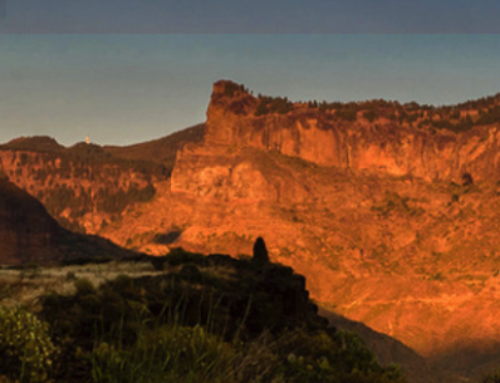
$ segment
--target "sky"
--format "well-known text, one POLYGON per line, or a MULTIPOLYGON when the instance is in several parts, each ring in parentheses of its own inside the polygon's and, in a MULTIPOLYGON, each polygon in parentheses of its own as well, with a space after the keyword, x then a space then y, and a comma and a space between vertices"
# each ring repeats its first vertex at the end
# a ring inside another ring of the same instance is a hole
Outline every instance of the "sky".
POLYGON ((343 1, 329 0, 255 0, 251 1, 225 0, 99 0, 0 0, 0 143, 21 136, 48 135, 68 146, 85 139, 88 134, 96 144, 128 145, 161 137, 204 121, 213 81, 228 79, 244 84, 256 93, 287 97, 293 100, 355 101, 378 98, 438 105, 455 103, 500 93, 500 34, 500 2, 491 0, 466 1, 424 0, 418 2, 358 0, 343 1))
POLYGON ((495 33, 500 31, 499 19, 500 3, 495 0, 287 0, 0 0, 6 18, 0 27, 0 31, 11 33, 221 33, 400 33, 495 33))

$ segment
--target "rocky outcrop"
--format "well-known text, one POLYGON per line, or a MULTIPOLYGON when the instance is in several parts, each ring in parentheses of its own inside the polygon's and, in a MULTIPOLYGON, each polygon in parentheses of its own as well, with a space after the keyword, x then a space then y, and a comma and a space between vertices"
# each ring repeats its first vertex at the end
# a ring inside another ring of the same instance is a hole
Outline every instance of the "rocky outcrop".
POLYGON ((353 121, 337 118, 337 110, 323 110, 296 103, 285 113, 257 113, 260 101, 240 86, 226 82, 217 82, 207 112, 205 142, 185 146, 178 153, 171 180, 170 209, 171 223, 182 232, 175 244, 198 251, 242 253, 260 236, 265 235, 271 259, 291 266, 306 276, 312 297, 336 312, 398 339, 421 354, 438 359, 445 355, 449 367, 467 374, 478 360, 494 360, 499 353, 500 323, 496 315, 486 315, 479 307, 496 307, 498 279, 493 271, 500 267, 495 238, 500 227, 495 213, 500 207, 500 195, 498 190, 500 130, 498 124, 476 126, 461 133, 426 126, 424 119, 401 123, 389 117, 390 109, 372 123, 363 117, 363 110, 353 121))
POLYGON ((500 127, 498 123, 487 126, 481 126, 459 134, 446 130, 427 129, 424 124, 419 128, 414 124, 402 124, 383 116, 371 122, 363 117, 361 111, 354 122, 337 119, 335 110, 312 109, 302 104, 296 104, 287 114, 271 113, 256 116, 259 99, 229 81, 221 81, 214 84, 212 97, 207 113, 206 145, 220 144, 231 146, 249 146, 266 150, 273 150, 285 155, 297 157, 321 165, 353 169, 367 169, 399 176, 409 175, 431 180, 460 180, 464 173, 469 173, 478 179, 497 179, 500 172, 500 127))
POLYGON ((16 140, 0 147, 0 175, 14 183, 41 201, 53 217, 67 229, 82 232, 95 233, 104 225, 109 224, 111 220, 116 220, 129 205, 150 200, 154 196, 155 192, 152 180, 166 177, 160 164, 136 160, 131 160, 115 157, 97 145, 81 143, 66 149, 52 140, 42 137, 16 140))
POLYGON ((205 128, 204 124, 200 124, 160 139, 125 147, 103 146, 81 142, 69 147, 64 147, 52 138, 41 136, 18 138, 0 146, 0 175, 14 183, 41 201, 50 213, 61 225, 71 230, 93 234, 97 233, 113 222, 118 221, 137 205, 149 202, 155 196, 157 187, 161 188, 170 177, 178 149, 187 142, 198 143, 203 140, 205 128))

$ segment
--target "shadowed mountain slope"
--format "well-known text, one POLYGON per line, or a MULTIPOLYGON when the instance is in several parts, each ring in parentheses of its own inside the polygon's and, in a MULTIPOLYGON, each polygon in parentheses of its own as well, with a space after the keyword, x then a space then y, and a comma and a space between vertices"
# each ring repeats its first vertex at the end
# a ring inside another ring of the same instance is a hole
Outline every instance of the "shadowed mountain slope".
POLYGON ((73 233, 60 227, 56 220, 49 215, 43 205, 29 194, 5 179, 0 179, 0 264, 15 265, 30 262, 41 264, 48 264, 83 257, 124 257, 136 255, 137 253, 121 248, 110 241, 96 236, 90 236, 73 233))
POLYGON ((56 221, 46 211, 42 204, 27 193, 4 179, 0 179, 0 249, 0 263, 18 263, 37 260, 44 261, 51 261, 58 260, 63 256, 57 250, 57 245, 60 234, 60 228, 56 221))
POLYGON ((171 171, 174 165, 177 152, 184 144, 188 142, 197 143, 202 141, 204 137, 205 124, 200 124, 159 139, 124 147, 114 146, 104 146, 104 150, 114 156, 131 160, 141 160, 146 161, 159 162, 163 164, 171 171))

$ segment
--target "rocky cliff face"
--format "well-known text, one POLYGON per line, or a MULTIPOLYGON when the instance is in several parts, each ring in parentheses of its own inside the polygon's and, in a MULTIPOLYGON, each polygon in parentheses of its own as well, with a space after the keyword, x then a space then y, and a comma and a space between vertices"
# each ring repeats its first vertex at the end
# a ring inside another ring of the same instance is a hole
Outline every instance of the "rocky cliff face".
POLYGON ((96 145, 78 144, 70 148, 64 148, 54 141, 44 137, 35 137, 16 140, 6 145, 0 146, 0 174, 7 178, 43 202, 47 209, 66 228, 82 232, 95 233, 102 227, 119 218, 124 210, 130 205, 150 200, 155 192, 152 179, 165 178, 163 166, 147 161, 135 161, 112 156, 102 148, 96 145))
MULTIPOLYGON (((258 113, 260 100, 230 82, 216 83, 207 115, 205 142, 186 146, 178 154, 171 181, 170 201, 172 224, 183 233, 175 243, 197 250, 242 253, 258 235, 262 235, 270 245, 271 257, 304 273, 313 297, 335 311, 367 324, 378 331, 394 336, 424 355, 435 358, 453 368, 477 368, 499 358, 500 322, 496 319, 498 292, 499 249, 495 239, 500 227, 495 213, 500 207, 498 187, 499 124, 479 125, 460 133, 425 125, 426 112, 411 123, 384 117, 383 110, 375 121, 367 121, 361 108, 353 122, 336 118, 337 110, 322 110, 295 103, 287 113, 258 113)), ((479 113, 465 107, 460 112, 470 118, 479 113)))
MULTIPOLYGON (((339 117, 341 111, 310 107, 305 104, 295 103, 287 113, 274 113, 258 114, 259 99, 230 82, 222 81, 214 84, 213 92, 207 115, 207 144, 221 144, 229 146, 248 146, 268 151, 272 150, 284 155, 297 157, 321 165, 360 170, 366 169, 398 176, 409 175, 430 180, 461 180, 463 173, 471 173, 475 179, 498 179, 500 160, 500 130, 498 124, 482 125, 461 134, 448 130, 437 131, 425 126, 426 122, 422 117, 418 128, 418 121, 398 122, 388 113, 379 112, 376 119, 372 116, 368 119, 363 111, 374 107, 359 104, 353 122, 339 117)), ((415 116, 423 111, 412 111, 415 116)), ((471 115, 478 111, 470 111, 471 115)))

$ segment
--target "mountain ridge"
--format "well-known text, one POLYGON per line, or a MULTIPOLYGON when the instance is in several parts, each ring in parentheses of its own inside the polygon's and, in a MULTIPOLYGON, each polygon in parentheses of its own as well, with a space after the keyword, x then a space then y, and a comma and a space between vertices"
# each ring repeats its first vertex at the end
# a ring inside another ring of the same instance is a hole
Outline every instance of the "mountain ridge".
POLYGON ((36 154, 25 152, 37 168, 32 170, 17 151, 2 149, 0 155, 4 172, 18 184, 50 202, 50 192, 58 181, 71 189, 82 183, 89 198, 87 211, 76 205, 54 210, 54 216, 78 222, 87 232, 100 234, 124 246, 159 255, 178 245, 197 252, 241 254, 259 236, 265 236, 272 259, 292 267, 307 277, 308 289, 315 300, 336 313, 361 322, 402 342, 426 357, 444 362, 449 369, 475 376, 483 363, 491 365, 500 359, 500 323, 494 313, 498 311, 500 252, 496 239, 500 224, 494 212, 500 209, 498 181, 499 123, 495 119, 497 97, 444 108, 375 102, 346 104, 292 103, 285 98, 255 97, 242 86, 226 81, 215 83, 202 135, 178 140, 171 172, 142 168, 136 158, 123 166, 111 152, 105 166, 74 157, 69 161, 69 172, 57 165, 57 158, 34 160, 36 154), (106 205, 107 198, 116 201, 124 195, 128 198, 122 206, 106 205), (41 168, 50 173, 43 184, 37 178, 41 168), (105 173, 95 179, 98 165, 105 173), (470 362, 464 362, 461 354, 470 356, 470 362))
MULTIPOLYGON (((443 121, 442 109, 437 108, 431 109, 434 117, 429 118, 430 111, 414 105, 409 109, 395 103, 391 112, 384 104, 377 108, 369 102, 351 105, 334 103, 332 108, 311 107, 301 103, 293 103, 280 98, 255 97, 243 88, 226 81, 218 81, 214 86, 211 101, 207 111, 207 143, 217 143, 227 145, 236 145, 242 142, 246 145, 267 150, 275 150, 282 154, 299 157, 320 165, 359 169, 370 169, 399 176, 410 175, 431 181, 436 179, 460 181, 464 173, 470 173, 475 178, 487 179, 497 175, 500 158, 491 152, 498 152, 500 139, 499 123, 498 96, 483 100, 491 103, 482 114, 478 110, 455 108, 462 120, 470 120, 470 126, 457 133, 450 129, 435 129, 436 121, 443 121), (274 112, 268 106, 265 113, 259 112, 261 105, 272 105, 278 103, 274 112), (289 106, 279 110, 283 102, 289 106)), ((461 104, 462 108, 483 104, 477 101, 461 104)))

